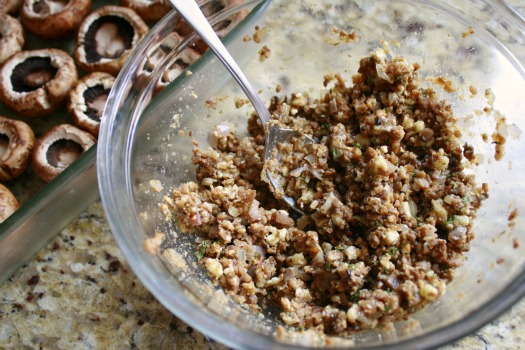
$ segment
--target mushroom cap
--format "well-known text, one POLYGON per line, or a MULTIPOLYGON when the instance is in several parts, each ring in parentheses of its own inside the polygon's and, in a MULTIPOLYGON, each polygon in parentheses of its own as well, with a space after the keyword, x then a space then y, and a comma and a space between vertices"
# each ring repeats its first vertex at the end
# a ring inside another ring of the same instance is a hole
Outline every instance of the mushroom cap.
POLYGON ((149 22, 156 22, 166 15, 170 11, 173 9, 169 2, 165 0, 120 0, 120 5, 134 10, 144 21, 149 22))
POLYGON ((36 175, 46 182, 50 182, 54 178, 72 163, 83 153, 96 143, 96 139, 92 135, 73 126, 68 124, 62 124, 52 128, 43 135, 37 142, 33 153, 32 162, 36 175))
POLYGON ((83 70, 87 72, 93 72, 97 71, 106 72, 116 76, 129 56, 133 49, 146 34, 149 29, 145 22, 131 9, 119 6, 115 6, 107 5, 89 14, 82 23, 79 29, 76 41, 74 56, 78 66, 83 70))
POLYGON ((8 188, 1 184, 0 185, 0 223, 4 221, 13 213, 19 208, 19 204, 16 198, 8 188))
POLYGON ((20 12, 22 21, 27 28, 33 33, 38 36, 47 39, 57 39, 65 37, 75 33, 84 18, 91 12, 92 0, 77 0, 55 1, 29 0, 25 0, 20 12))
POLYGON ((22 50, 24 43, 24 34, 22 26, 18 20, 12 17, 7 14, 0 14, 0 66, 10 57, 16 53, 22 50))
POLYGON ((100 122, 105 104, 109 93, 115 81, 115 77, 107 73, 101 72, 95 72, 87 75, 78 81, 76 85, 70 92, 67 107, 75 124, 82 129, 87 131, 97 137, 99 130, 100 122))
MULTIPOLYGON (((222 39, 226 35, 234 28, 248 15, 249 11, 247 10, 241 10, 234 13, 227 18, 213 25, 213 27, 218 37, 222 39)), ((202 11, 208 18, 219 12, 232 7, 242 4, 242 0, 224 0, 222 1, 214 1, 204 2, 201 8, 202 11)), ((182 19, 175 24, 174 29, 181 37, 186 37, 193 33, 193 29, 182 19)), ((198 38, 190 45, 194 50, 202 54, 209 48, 202 38, 198 38)))
POLYGON ((13 179, 22 174, 28 168, 31 158, 31 154, 35 144, 35 137, 33 132, 29 125, 21 121, 11 119, 0 116, 0 133, 1 137, 0 146, 0 181, 8 181, 13 179))
MULTIPOLYGON (((155 87, 155 92, 158 93, 173 81, 189 67, 192 64, 202 56, 199 52, 196 51, 192 48, 186 48, 175 58, 173 59, 171 64, 163 73, 161 77, 157 83, 155 87)), ((182 42, 183 38, 179 36, 175 31, 169 35, 175 39, 172 41, 176 42, 175 38, 180 38, 180 42, 182 42)), ((173 47, 174 49, 178 44, 173 47)))
POLYGON ((20 7, 22 4, 23 0, 0 0, 0 13, 6 13, 14 15, 17 15, 20 7))
POLYGON ((67 96, 72 86, 79 79, 74 61, 66 52, 56 49, 39 49, 41 50, 22 51, 10 57, 0 70, 0 100, 6 105, 21 115, 31 117, 38 117, 50 114, 57 109, 67 96))

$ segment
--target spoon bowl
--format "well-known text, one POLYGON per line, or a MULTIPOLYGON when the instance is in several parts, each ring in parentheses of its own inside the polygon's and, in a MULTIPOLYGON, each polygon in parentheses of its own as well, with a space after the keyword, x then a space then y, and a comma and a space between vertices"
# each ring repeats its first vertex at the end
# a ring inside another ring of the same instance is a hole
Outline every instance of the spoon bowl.
MULTIPOLYGON (((279 143, 288 142, 294 137, 297 137, 297 131, 287 128, 282 128, 271 122, 272 117, 269 111, 253 87, 217 35, 195 1, 181 0, 169 0, 172 5, 186 21, 199 35, 207 44, 232 75, 241 88, 245 93, 253 106, 260 120, 265 131, 265 150, 264 155, 265 163, 273 157, 273 151, 279 143)), ((303 210, 298 207, 294 198, 285 194, 285 190, 283 185, 284 179, 278 179, 266 168, 264 179, 270 186, 276 198, 285 201, 293 210, 302 215, 304 214, 303 210)), ((303 143, 307 144, 316 143, 309 135, 303 135, 303 143)))

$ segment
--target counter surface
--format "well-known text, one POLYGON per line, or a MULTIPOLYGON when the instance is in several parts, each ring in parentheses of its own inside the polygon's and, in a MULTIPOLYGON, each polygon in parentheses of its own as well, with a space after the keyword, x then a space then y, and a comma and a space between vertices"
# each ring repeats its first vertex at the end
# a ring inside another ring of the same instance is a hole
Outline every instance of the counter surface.
MULTIPOLYGON (((28 264, 21 269, 7 282, 0 286, 0 349, 166 349, 226 349, 185 324, 160 305, 131 272, 110 233, 101 204, 97 202, 91 206, 64 230, 28 264)), ((522 300, 500 317, 473 334, 441 349, 517 349, 525 343, 525 300, 522 300)), ((525 15, 525 6, 518 0, 507 1, 525 15)))

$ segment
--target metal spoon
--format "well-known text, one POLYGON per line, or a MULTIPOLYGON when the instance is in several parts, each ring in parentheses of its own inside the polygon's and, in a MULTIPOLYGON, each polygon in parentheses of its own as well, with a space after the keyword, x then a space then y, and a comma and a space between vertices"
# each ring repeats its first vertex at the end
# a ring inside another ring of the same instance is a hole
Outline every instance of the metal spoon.
MULTIPOLYGON (((191 0, 169 0, 172 5, 186 21, 199 35, 208 45, 228 70, 245 93, 252 104, 262 123, 265 133, 265 161, 271 158, 273 149, 281 142, 288 142, 297 134, 295 130, 279 127, 270 123, 271 117, 270 113, 260 98, 235 61, 216 34, 195 1, 191 0)), ((302 210, 297 207, 295 200, 291 197, 286 195, 278 180, 267 170, 266 175, 267 181, 273 189, 273 192, 276 197, 285 201, 289 206, 300 214, 304 214, 302 210)), ((304 143, 308 144, 315 143, 313 139, 307 135, 302 135, 304 143)))

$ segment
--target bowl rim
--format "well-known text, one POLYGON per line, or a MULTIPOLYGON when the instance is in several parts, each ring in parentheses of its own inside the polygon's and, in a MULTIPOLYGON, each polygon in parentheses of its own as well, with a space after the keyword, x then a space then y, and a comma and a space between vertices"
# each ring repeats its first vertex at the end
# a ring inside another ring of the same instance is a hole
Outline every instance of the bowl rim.
MULTIPOLYGON (((100 193, 110 228, 119 247, 128 261, 133 261, 130 267, 145 286, 167 309, 192 327, 226 345, 244 349, 307 349, 294 344, 276 343, 275 339, 252 331, 242 330, 221 320, 215 315, 209 315, 195 309, 195 304, 182 297, 175 301, 163 285, 162 281, 174 278, 168 272, 162 276, 154 275, 152 266, 143 261, 136 261, 136 249, 127 238, 127 233, 122 231, 122 222, 131 213, 123 210, 122 201, 132 199, 130 186, 124 191, 116 186, 114 179, 119 176, 129 179, 129 169, 125 169, 115 174, 114 147, 115 142, 111 131, 119 127, 118 114, 122 112, 120 106, 130 75, 147 51, 149 45, 154 39, 178 14, 171 10, 148 34, 132 54, 120 73, 110 94, 101 126, 97 154, 97 164, 100 193)), ((409 349, 438 347, 457 340, 480 328, 502 314, 518 301, 525 296, 525 271, 522 271, 507 287, 473 311, 447 325, 410 338, 400 340, 395 343, 387 343, 380 346, 359 344, 366 349, 409 349)), ((510 18, 513 24, 521 26, 525 37, 525 18, 502 0, 491 1, 479 0, 500 10, 510 18)), ((254 10, 262 12, 271 0, 247 0, 247 4, 259 3, 254 10)), ((233 35, 228 35, 225 39, 227 45, 233 35)), ((435 0, 422 0, 423 3, 431 3, 435 0)), ((215 20, 220 20, 221 16, 215 16, 215 20)))

